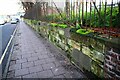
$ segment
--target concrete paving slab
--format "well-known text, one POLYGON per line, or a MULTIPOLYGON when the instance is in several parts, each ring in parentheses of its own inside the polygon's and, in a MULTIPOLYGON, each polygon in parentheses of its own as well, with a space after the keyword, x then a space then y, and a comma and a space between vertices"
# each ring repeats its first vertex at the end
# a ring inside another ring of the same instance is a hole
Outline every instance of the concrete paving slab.
MULTIPOLYGON (((71 71, 69 68, 67 70, 68 64, 69 62, 66 61, 64 57, 60 55, 60 51, 54 46, 50 44, 47 40, 42 37, 38 36, 32 29, 23 22, 20 22, 20 26, 18 28, 15 38, 15 42, 16 46, 14 46, 14 48, 10 63, 7 75, 7 78, 11 78, 9 77, 16 78, 24 78, 21 80, 33 78, 33 80, 38 78, 70 78, 74 77, 79 78, 81 77, 82 78, 85 76, 81 73, 83 72, 77 71, 74 67, 71 71)), ((72 67, 74 66, 70 66, 72 67)))

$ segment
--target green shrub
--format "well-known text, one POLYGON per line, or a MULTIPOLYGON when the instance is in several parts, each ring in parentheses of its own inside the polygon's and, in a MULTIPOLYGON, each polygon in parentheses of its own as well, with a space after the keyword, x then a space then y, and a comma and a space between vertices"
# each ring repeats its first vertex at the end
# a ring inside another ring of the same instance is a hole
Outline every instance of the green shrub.
POLYGON ((37 22, 37 20, 32 20, 31 22, 32 24, 37 25, 38 20, 37 22))
POLYGON ((50 24, 52 27, 56 27, 67 28, 67 25, 66 24, 62 24, 52 23, 50 24))
POLYGON ((58 24, 59 27, 63 28, 67 28, 67 25, 63 24, 58 24))
POLYGON ((81 34, 88 34, 93 32, 95 31, 88 29, 90 30, 83 29, 79 29, 75 32, 81 34))
POLYGON ((59 24, 56 23, 52 23, 50 25, 53 27, 55 27, 59 24))

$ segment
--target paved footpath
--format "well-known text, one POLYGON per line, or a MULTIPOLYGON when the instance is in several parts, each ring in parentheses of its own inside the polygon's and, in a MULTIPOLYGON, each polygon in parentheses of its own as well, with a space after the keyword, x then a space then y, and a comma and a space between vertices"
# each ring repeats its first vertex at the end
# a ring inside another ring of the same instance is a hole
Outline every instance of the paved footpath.
POLYGON ((77 69, 72 65, 70 64, 68 60, 66 60, 62 55, 61 57, 60 51, 45 39, 39 36, 29 27, 23 22, 20 22, 20 24, 17 31, 15 38, 15 45, 13 51, 13 53, 11 57, 9 68, 7 74, 7 78, 83 78, 85 77, 82 72, 77 69))

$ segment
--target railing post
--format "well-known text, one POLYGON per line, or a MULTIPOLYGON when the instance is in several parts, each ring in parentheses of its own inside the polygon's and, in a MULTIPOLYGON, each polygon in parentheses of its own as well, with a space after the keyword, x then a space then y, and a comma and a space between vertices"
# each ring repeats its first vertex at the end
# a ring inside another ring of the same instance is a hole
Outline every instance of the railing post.
POLYGON ((85 24, 87 28, 87 5, 88 1, 87 3, 88 0, 86 0, 86 24, 85 24))
MULTIPOLYGON (((96 9, 94 7, 94 18, 95 24, 94 22, 94 27, 96 27, 96 9)), ((95 0, 95 4, 96 4, 96 0, 95 0)))
POLYGON ((92 7, 91 4, 92 5, 90 0, 90 27, 91 27, 91 18, 92 20, 91 15, 92 8, 91 7, 92 7))
POLYGON ((107 0, 105 0, 105 5, 104 16, 104 25, 106 28, 106 10, 107 0))
POLYGON ((72 6, 72 0, 71 1, 71 21, 72 19, 72 9, 73 11, 72 6))
POLYGON ((83 24, 84 16, 84 0, 82 0, 82 25, 81 25, 83 28, 83 24))
POLYGON ((79 23, 81 22, 80 18, 81 20, 80 14, 81 9, 80 11, 81 8, 81 1, 79 1, 79 23))
POLYGON ((112 27, 112 17, 113 5, 113 0, 112 0, 111 5, 110 17, 110 27, 112 27))
MULTIPOLYGON (((99 2, 99 12, 100 14, 99 15, 101 16, 101 0, 99 2)), ((101 19, 99 19, 99 27, 101 27, 101 19)))

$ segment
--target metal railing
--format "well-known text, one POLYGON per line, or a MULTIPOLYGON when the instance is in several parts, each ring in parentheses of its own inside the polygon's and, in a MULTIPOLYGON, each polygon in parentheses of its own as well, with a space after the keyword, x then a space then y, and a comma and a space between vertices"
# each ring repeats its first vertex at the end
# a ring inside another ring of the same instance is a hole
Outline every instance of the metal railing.
POLYGON ((92 29, 96 32, 107 34, 109 37, 110 39, 110 36, 117 37, 119 37, 120 35, 120 28, 119 30, 120 22, 120 1, 118 0, 84 0, 63 0, 63 2, 64 6, 60 6, 58 5, 62 3, 54 0, 51 0, 51 2, 47 2, 47 0, 44 2, 46 3, 40 2, 36 2, 32 7, 28 7, 31 6, 27 4, 30 2, 26 3, 26 8, 24 18, 27 19, 31 19, 31 20, 47 22, 60 23, 67 24, 69 26, 73 26, 74 28, 78 28, 77 25, 78 24, 79 24, 79 28, 85 28, 86 30, 88 29, 92 29))

